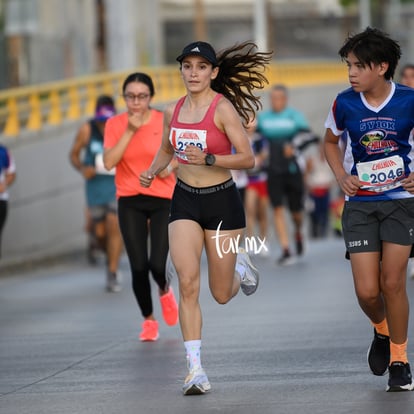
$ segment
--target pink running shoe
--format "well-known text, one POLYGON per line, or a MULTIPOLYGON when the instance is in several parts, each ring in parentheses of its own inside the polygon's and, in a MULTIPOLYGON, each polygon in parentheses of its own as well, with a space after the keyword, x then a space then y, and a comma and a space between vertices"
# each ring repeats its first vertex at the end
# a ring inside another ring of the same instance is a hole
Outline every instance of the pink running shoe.
POLYGON ((172 326, 178 323, 178 308, 177 304, 172 287, 169 287, 168 292, 160 297, 160 301, 162 310, 163 318, 167 325, 172 326))
POLYGON ((155 341, 159 338, 158 325, 158 321, 154 320, 144 320, 144 321, 142 325, 142 330, 139 336, 140 341, 155 341))

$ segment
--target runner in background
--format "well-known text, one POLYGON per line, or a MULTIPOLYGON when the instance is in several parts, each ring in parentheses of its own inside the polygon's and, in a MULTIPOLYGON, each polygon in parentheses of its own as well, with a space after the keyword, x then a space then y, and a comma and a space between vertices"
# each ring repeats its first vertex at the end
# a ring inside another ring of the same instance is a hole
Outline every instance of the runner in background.
MULTIPOLYGON (((414 64, 406 64, 402 69, 400 72, 400 82, 401 84, 409 87, 414 88, 414 64)), ((414 279, 414 258, 410 257, 407 270, 407 274, 413 279, 414 279)))
MULTIPOLYGON (((268 225, 269 203, 267 187, 267 173, 266 171, 268 163, 269 151, 268 141, 260 134, 256 131, 257 125, 257 120, 253 119, 246 126, 247 133, 255 158, 255 166, 251 169, 246 170, 248 181, 245 192, 245 197, 244 202, 246 214, 246 236, 250 238, 259 236, 261 240, 266 240, 268 233, 268 225)), ((262 257, 269 257, 269 250, 263 248, 258 254, 262 257)))
POLYGON ((309 234, 310 238, 315 239, 325 238, 329 235, 331 212, 331 194, 336 184, 334 176, 326 160, 322 143, 318 142, 317 144, 312 146, 307 152, 306 159, 306 169, 305 178, 307 198, 305 205, 309 220, 309 234))
POLYGON ((104 135, 104 130, 107 120, 117 112, 112 97, 103 95, 97 98, 95 116, 80 127, 70 151, 70 160, 72 164, 81 174, 84 178, 87 204, 87 227, 90 237, 88 251, 91 255, 91 243, 95 240, 98 247, 104 252, 106 261, 106 289, 110 292, 119 292, 121 288, 121 278, 118 268, 123 246, 117 218, 117 206, 115 194, 114 171, 109 172, 103 167, 104 135))
POLYGON ((10 152, 6 146, 0 144, 0 257, 1 259, 1 254, 2 234, 7 217, 8 211, 8 203, 9 197, 8 188, 12 185, 15 180, 16 176, 16 166, 13 158, 10 152))
POLYGON ((402 69, 400 73, 400 83, 404 85, 409 87, 414 88, 414 64, 406 64, 402 69))
POLYGON ((232 177, 239 192, 243 205, 245 202, 245 198, 246 190, 248 183, 248 176, 246 170, 231 170, 232 177))
POLYGON ((289 235, 289 225, 286 219, 285 204, 293 221, 293 237, 297 256, 301 256, 304 251, 303 228, 305 190, 303 172, 305 165, 301 164, 300 149, 308 140, 311 136, 308 122, 302 113, 288 105, 288 91, 286 86, 279 84, 272 86, 270 93, 271 109, 258 114, 257 123, 257 131, 269 141, 269 156, 267 186, 270 200, 272 206, 274 227, 282 252, 281 257, 276 261, 280 265, 288 265, 293 263, 294 259, 291 249, 291 239, 289 235), (301 135, 297 145, 293 141, 301 135))
POLYGON ((160 171, 150 188, 145 188, 140 185, 139 178, 141 171, 148 169, 161 143, 163 128, 163 113, 151 107, 151 101, 155 93, 153 82, 149 75, 140 72, 130 74, 123 83, 122 92, 128 110, 111 118, 107 123, 105 130, 105 142, 104 165, 109 170, 116 168, 115 180, 118 203, 118 218, 130 265, 133 291, 142 315, 144 319, 139 337, 140 341, 156 341, 159 337, 159 323, 154 313, 151 289, 150 273, 157 286, 163 317, 167 325, 174 326, 178 321, 178 308, 172 287, 166 277, 166 262, 169 249, 168 236, 168 220, 172 195, 175 183, 174 164, 173 160, 160 171))

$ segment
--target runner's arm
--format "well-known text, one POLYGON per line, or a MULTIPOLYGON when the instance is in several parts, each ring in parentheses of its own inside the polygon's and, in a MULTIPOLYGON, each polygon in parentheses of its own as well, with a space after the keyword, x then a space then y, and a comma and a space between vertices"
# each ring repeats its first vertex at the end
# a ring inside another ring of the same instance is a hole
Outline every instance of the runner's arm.
POLYGON ((339 141, 339 137, 334 134, 329 127, 326 131, 324 139, 324 148, 325 154, 327 161, 331 168, 341 189, 346 195, 351 196, 355 195, 358 190, 360 186, 359 180, 357 176, 347 174, 343 166, 343 155, 341 150, 338 145, 339 141))

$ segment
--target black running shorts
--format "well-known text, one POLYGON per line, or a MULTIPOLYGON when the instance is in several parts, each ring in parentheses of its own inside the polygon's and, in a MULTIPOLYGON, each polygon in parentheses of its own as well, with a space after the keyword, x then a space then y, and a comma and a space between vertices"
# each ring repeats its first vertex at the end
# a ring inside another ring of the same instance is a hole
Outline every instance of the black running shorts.
POLYGON ((403 245, 414 245, 414 198, 392 200, 366 202, 350 201, 346 202, 343 210, 342 219, 343 232, 346 248, 349 253, 381 251, 381 247, 382 241, 403 245))
POLYGON ((304 206, 304 183, 302 173, 288 174, 276 174, 269 172, 268 174, 267 185, 270 202, 273 207, 283 206, 286 201, 290 211, 295 212, 302 211, 304 206))
POLYGON ((190 186, 178 179, 172 199, 169 222, 183 219, 196 221, 203 229, 212 230, 216 230, 221 222, 220 226, 221 230, 231 230, 240 229, 245 227, 245 216, 243 204, 238 190, 232 179, 214 186, 198 188, 190 186))

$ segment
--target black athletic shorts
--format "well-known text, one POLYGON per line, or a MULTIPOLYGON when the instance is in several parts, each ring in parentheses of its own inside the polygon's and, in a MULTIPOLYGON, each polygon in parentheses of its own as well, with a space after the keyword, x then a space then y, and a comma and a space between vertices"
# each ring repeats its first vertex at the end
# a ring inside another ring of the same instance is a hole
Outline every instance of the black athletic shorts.
POLYGON ((343 232, 346 248, 349 253, 381 251, 382 241, 403 245, 414 245, 414 198, 408 198, 406 199, 401 199, 382 201, 370 201, 366 202, 348 201, 345 204, 342 216, 342 222, 343 232))
POLYGON ((269 172, 268 175, 267 183, 269 198, 272 206, 277 207, 282 206, 286 201, 290 211, 295 212, 302 211, 304 206, 304 182, 302 173, 300 172, 293 174, 285 173, 287 174, 276 174, 269 172))
POLYGON ((245 216, 243 204, 238 190, 232 179, 220 184, 208 187, 199 188, 190 186, 178 179, 172 199, 169 222, 183 219, 196 221, 203 229, 212 230, 216 230, 220 224, 220 230, 231 230, 240 229, 245 227, 245 216))

